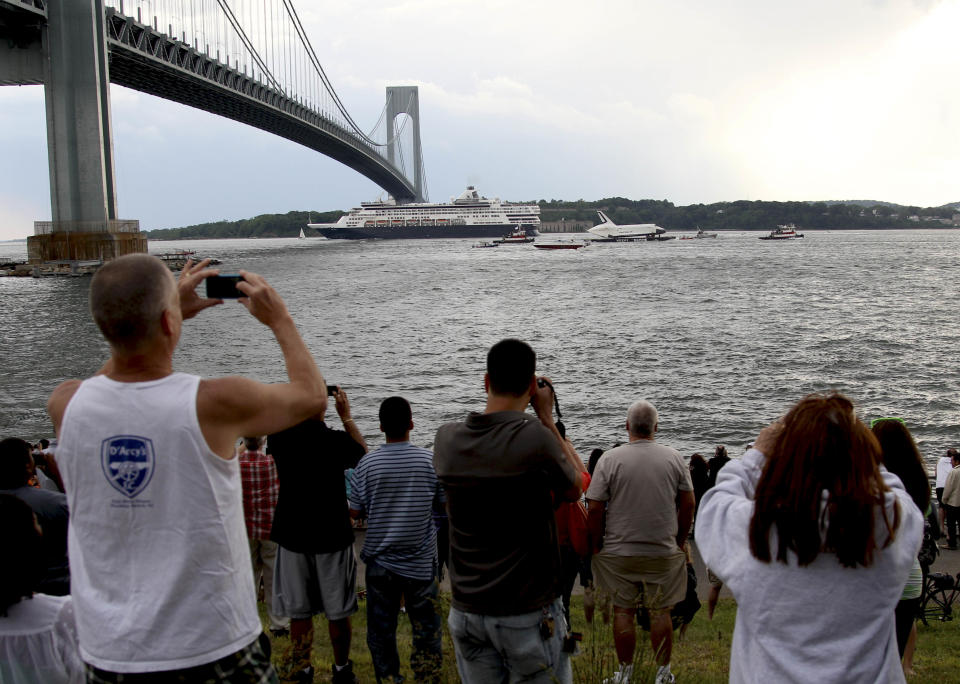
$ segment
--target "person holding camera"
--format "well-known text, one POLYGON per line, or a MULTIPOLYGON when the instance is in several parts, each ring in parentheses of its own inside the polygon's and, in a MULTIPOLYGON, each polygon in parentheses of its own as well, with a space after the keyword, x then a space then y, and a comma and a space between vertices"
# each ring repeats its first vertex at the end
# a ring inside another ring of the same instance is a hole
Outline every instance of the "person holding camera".
POLYGON ((314 615, 325 614, 334 657, 333 684, 348 684, 356 681, 349 654, 352 637, 350 617, 358 608, 356 590, 357 561, 353 549, 354 535, 348 510, 344 470, 355 467, 367 450, 367 445, 351 415, 349 400, 343 386, 329 386, 344 430, 331 429, 324 421, 324 411, 290 428, 269 436, 267 451, 274 458, 279 478, 279 491, 270 538, 279 545, 273 580, 274 614, 290 617, 290 634, 293 645, 291 671, 296 681, 313 682, 314 674, 311 659, 314 615))
POLYGON ((532 682, 572 682, 572 669, 563 648, 567 632, 560 595, 560 557, 553 511, 555 502, 578 500, 587 476, 582 462, 571 444, 562 438, 552 416, 554 393, 548 379, 535 376, 536 356, 533 348, 518 339, 505 339, 489 349, 484 384, 487 395, 484 413, 472 413, 463 421, 440 426, 434 444, 434 466, 446 494, 450 531, 450 576, 453 602, 447 618, 461 680, 467 684, 506 680, 532 682), (533 406, 536 417, 523 412, 528 404, 533 406))
POLYGON ((275 432, 325 409, 326 384, 281 297, 260 275, 245 272, 238 286, 241 304, 274 334, 285 362, 289 383, 262 384, 239 376, 208 379, 173 371, 173 359, 184 321, 223 301, 199 296, 194 288, 218 271, 187 261, 177 281, 159 258, 136 253, 102 265, 90 283, 90 310, 110 350, 110 358, 97 375, 84 381, 70 379, 54 389, 47 406, 59 440, 57 455, 70 511, 69 555, 72 569, 72 589, 81 655, 87 666, 88 681, 112 682, 148 676, 157 681, 197 681, 266 682, 277 681, 257 609, 242 503, 241 477, 234 444, 239 436, 275 432))
POLYGON ((724 581, 738 604, 731 646, 729 679, 733 682, 905 682, 898 655, 894 610, 904 591, 923 537, 923 516, 899 478, 883 467, 881 447, 874 435, 857 417, 852 401, 839 393, 818 393, 805 396, 782 417, 760 432, 752 450, 722 468, 715 487, 705 493, 696 525, 698 547, 706 564, 724 581))

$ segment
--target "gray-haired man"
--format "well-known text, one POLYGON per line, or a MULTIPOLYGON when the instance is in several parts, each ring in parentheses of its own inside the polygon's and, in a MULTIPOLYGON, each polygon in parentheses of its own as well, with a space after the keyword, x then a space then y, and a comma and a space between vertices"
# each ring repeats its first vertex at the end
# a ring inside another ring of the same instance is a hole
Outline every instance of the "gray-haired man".
POLYGON ((670 666, 672 639, 671 608, 684 598, 686 588, 685 553, 683 549, 692 520, 695 501, 688 469, 677 450, 654 443, 654 437, 658 427, 658 413, 651 403, 640 399, 629 407, 626 424, 630 442, 605 453, 598 462, 587 495, 591 532, 596 547, 602 538, 604 547, 593 558, 593 572, 598 586, 610 594, 614 608, 614 638, 620 669, 610 681, 616 684, 630 680, 636 640, 635 616, 637 603, 642 599, 651 616, 651 641, 658 665, 657 684, 673 682, 670 666))

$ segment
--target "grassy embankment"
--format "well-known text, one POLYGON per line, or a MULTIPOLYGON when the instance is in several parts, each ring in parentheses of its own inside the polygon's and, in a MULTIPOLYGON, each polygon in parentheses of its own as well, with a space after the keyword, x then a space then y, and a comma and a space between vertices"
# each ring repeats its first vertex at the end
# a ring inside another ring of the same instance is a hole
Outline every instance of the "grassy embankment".
MULTIPOLYGON (((674 644, 672 671, 676 674, 678 682, 714 683, 727 682, 729 654, 737 605, 731 599, 722 600, 712 622, 707 620, 705 604, 688 628, 684 642, 674 644)), ((956 646, 960 637, 960 622, 932 623, 928 628, 919 623, 919 641, 914 663, 915 674, 907 680, 911 684, 954 682, 960 669, 960 650, 956 646)), ((574 682, 588 684, 598 684, 614 670, 616 661, 611 628, 596 617, 592 625, 586 624, 582 609, 582 596, 573 596, 572 625, 584 635, 580 654, 573 659, 574 682)), ((353 618, 353 642, 351 652, 355 670, 361 682, 371 683, 376 681, 365 639, 366 629, 365 602, 361 602, 359 611, 353 618)), ((313 662, 318 682, 330 681, 332 657, 325 619, 315 618, 315 654, 313 662)), ((647 635, 641 631, 638 635, 638 660, 642 663, 635 668, 634 682, 653 683, 654 671, 647 635)), ((398 639, 403 674, 409 683, 414 681, 409 666, 411 635, 409 621, 401 614, 398 639)), ((442 682, 459 682, 452 646, 446 628, 447 599, 443 599, 444 631, 444 666, 442 682)), ((273 660, 283 678, 290 650, 290 638, 274 639, 273 660)))

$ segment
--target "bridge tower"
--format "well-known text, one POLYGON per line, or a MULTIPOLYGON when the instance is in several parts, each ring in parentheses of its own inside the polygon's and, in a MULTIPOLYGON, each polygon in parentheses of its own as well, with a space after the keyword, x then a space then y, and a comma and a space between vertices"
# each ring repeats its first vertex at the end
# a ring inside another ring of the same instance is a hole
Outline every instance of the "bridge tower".
POLYGON ((395 86, 386 88, 386 114, 387 136, 388 143, 387 152, 388 161, 395 165, 400 147, 399 137, 395 135, 395 119, 402 114, 410 115, 413 135, 413 151, 415 202, 421 202, 425 201, 423 194, 423 171, 420 129, 418 86, 395 86))
POLYGON ((117 220, 117 214, 109 90, 109 74, 103 0, 66 0, 47 3, 47 22, 42 35, 42 48, 44 55, 43 79, 45 94, 52 222, 35 222, 34 236, 28 238, 28 255, 31 262, 96 260, 105 261, 127 254, 147 251, 147 238, 140 232, 138 220, 117 220))

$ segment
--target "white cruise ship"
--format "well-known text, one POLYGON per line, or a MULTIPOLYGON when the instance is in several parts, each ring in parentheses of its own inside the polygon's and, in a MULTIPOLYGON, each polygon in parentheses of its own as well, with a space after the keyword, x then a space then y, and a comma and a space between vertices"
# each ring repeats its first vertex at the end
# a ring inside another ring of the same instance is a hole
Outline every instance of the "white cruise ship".
POLYGON ((423 238, 500 238, 518 229, 536 237, 540 223, 540 209, 538 205, 502 202, 497 198, 490 199, 480 196, 474 186, 469 186, 459 197, 450 199, 450 203, 398 203, 392 198, 385 201, 365 202, 340 218, 336 223, 328 224, 309 223, 308 227, 318 231, 328 239, 400 239, 423 238))

